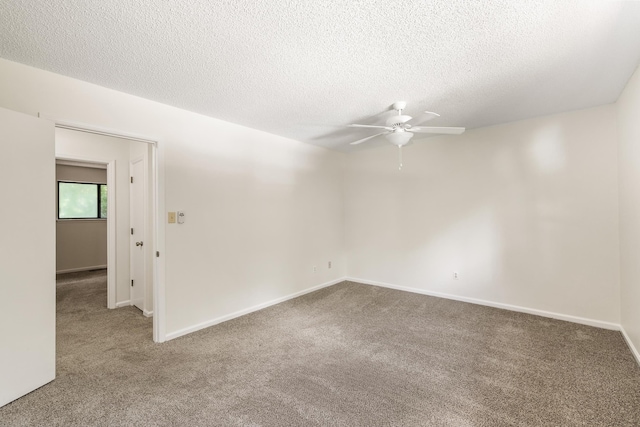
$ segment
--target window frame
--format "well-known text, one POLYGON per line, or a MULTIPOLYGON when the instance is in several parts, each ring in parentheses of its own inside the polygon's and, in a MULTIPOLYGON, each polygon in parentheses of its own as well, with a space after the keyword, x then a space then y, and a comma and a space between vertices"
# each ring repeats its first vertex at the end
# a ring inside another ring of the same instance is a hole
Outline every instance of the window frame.
POLYGON ((56 216, 57 220, 61 221, 74 220, 87 220, 91 221, 98 220, 107 220, 108 216, 102 217, 100 215, 102 210, 101 193, 101 187, 107 187, 107 195, 108 193, 108 185, 105 183, 90 182, 63 180, 57 180, 56 209, 56 216), (97 211, 95 217, 64 218, 60 218, 60 184, 72 184, 93 185, 97 186, 97 211))

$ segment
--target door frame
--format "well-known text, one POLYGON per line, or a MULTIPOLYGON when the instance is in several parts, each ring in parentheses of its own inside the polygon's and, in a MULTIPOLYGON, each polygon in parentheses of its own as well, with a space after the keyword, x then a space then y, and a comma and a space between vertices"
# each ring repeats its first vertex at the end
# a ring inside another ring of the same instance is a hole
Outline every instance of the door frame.
POLYGON ((107 215, 107 308, 112 309, 122 306, 116 303, 116 280, 117 276, 116 253, 116 228, 115 224, 116 212, 116 167, 116 159, 106 159, 90 156, 82 156, 71 154, 62 153, 54 157, 56 161, 60 160, 88 164, 93 164, 106 165, 107 177, 107 215))
MULTIPOLYGON (((153 210, 147 218, 152 222, 151 227, 154 246, 152 251, 157 255, 153 257, 153 342, 166 342, 165 297, 165 264, 164 260, 165 240, 165 231, 163 225, 161 213, 165 210, 164 192, 159 190, 164 187, 164 146, 158 138, 117 130, 62 119, 39 112, 38 117, 54 122, 55 127, 113 137, 150 144, 151 148, 150 160, 151 174, 151 184, 147 187, 151 190, 149 195, 152 199, 151 205, 153 210)), ((112 176, 114 180, 112 188, 115 188, 115 160, 110 174, 108 162, 108 177, 112 176)), ((109 209, 115 209, 115 199, 109 199, 111 192, 108 192, 109 209)), ((115 211, 108 211, 108 217, 115 218, 115 211)), ((113 298, 115 302, 115 285, 113 298)), ((115 261, 115 254, 111 258, 115 261)), ((113 231, 115 236, 115 226, 113 231)), ((115 253, 115 244, 113 248, 115 253)))

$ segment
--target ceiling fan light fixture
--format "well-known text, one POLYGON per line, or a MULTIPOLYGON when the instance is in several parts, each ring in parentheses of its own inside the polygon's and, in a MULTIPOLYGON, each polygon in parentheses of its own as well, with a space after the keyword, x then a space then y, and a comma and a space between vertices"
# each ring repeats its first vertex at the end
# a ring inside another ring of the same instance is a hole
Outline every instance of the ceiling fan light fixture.
POLYGON ((393 132, 385 135, 388 141, 395 145, 399 147, 406 145, 413 136, 413 133, 404 131, 405 132, 393 132))

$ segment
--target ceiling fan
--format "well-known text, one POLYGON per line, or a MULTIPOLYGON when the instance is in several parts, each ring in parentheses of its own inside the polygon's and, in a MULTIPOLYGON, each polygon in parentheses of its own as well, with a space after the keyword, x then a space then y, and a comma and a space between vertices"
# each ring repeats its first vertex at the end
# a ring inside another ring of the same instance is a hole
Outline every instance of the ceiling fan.
MULTIPOLYGON (((392 108, 399 113, 392 116, 387 119, 385 125, 350 124, 348 127, 380 129, 384 129, 384 132, 375 134, 350 143, 350 145, 357 145, 382 135, 392 144, 398 146, 400 159, 399 169, 402 169, 402 157, 401 148, 409 142, 415 133, 436 134, 448 134, 457 135, 461 134, 465 131, 465 127, 445 127, 415 126, 409 123, 413 118, 407 115, 403 115, 402 112, 406 107, 406 102, 402 101, 398 101, 393 104, 392 108)), ((425 114, 429 115, 431 119, 439 116, 439 114, 427 111, 425 114)))
MULTIPOLYGON (((461 134, 466 130, 462 127, 444 127, 414 126, 409 123, 413 118, 407 115, 403 115, 402 112, 406 107, 406 102, 402 101, 398 101, 393 104, 392 108, 399 113, 388 118, 385 125, 350 124, 349 127, 365 128, 380 129, 384 129, 385 131, 350 143, 350 145, 357 145, 381 135, 385 135, 386 139, 394 145, 399 146, 406 145, 415 133, 440 134, 452 134, 456 135, 461 134)), ((429 118, 439 117, 439 114, 428 111, 424 113, 432 116, 429 118)))

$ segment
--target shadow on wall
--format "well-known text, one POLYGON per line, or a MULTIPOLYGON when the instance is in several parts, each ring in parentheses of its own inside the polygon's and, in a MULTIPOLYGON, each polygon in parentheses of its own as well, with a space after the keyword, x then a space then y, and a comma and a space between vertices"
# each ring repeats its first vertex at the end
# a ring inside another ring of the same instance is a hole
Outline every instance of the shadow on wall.
POLYGON ((615 119, 611 105, 595 109, 471 131, 459 137, 437 137, 415 143, 406 148, 403 171, 398 172, 395 146, 349 154, 346 183, 346 230, 349 265, 348 272, 351 277, 612 321, 616 321, 615 300, 617 296, 617 192, 616 149, 609 142, 615 130, 615 119), (453 271, 459 272, 458 280, 453 278, 453 271))
POLYGON ((166 153, 173 160, 166 170, 166 192, 173 196, 166 201, 168 210, 186 210, 189 220, 183 225, 166 225, 166 236, 171 265, 167 269, 167 283, 181 284, 167 289, 167 303, 186 306, 187 288, 201 299, 207 299, 211 304, 200 312, 190 307, 191 320, 182 321, 188 325, 211 319, 213 313, 226 314, 345 276, 342 247, 342 178, 343 154, 266 134, 263 140, 256 140, 255 131, 239 128, 237 132, 217 136, 213 131, 211 139, 202 139, 202 133, 191 138, 191 143, 166 153), (180 274, 172 275, 174 271, 189 272, 180 274), (333 261, 332 268, 328 269, 328 261, 333 261), (170 248, 185 248, 178 251, 170 248))
MULTIPOLYGON (((438 163, 446 167, 441 173, 452 173, 457 176, 441 186, 442 180, 436 180, 428 193, 436 198, 429 197, 426 211, 435 213, 422 218, 430 223, 427 234, 416 233, 407 237, 411 243, 407 259, 408 265, 423 263, 425 276, 434 271, 440 272, 429 281, 449 283, 447 289, 452 293, 464 292, 466 286, 460 285, 462 279, 480 296, 486 298, 496 280, 503 274, 514 276, 525 272, 534 287, 536 281, 548 279, 540 276, 543 272, 556 270, 552 265, 538 266, 518 260, 542 257, 541 262, 561 259, 547 250, 554 247, 547 233, 556 233, 563 222, 562 215, 556 215, 562 209, 563 199, 549 200, 539 186, 547 179, 555 180, 567 165, 562 127, 558 123, 539 130, 532 135, 521 140, 512 140, 506 144, 494 141, 471 141, 473 148, 463 143, 456 147, 456 141, 444 141, 437 151, 451 160, 440 158, 438 163), (452 271, 464 270, 463 276, 454 281, 452 271), (478 156, 479 149, 484 153, 478 156)), ((490 296, 503 299, 508 290, 490 296)), ((406 211, 420 212, 413 206, 405 206, 406 211)))

